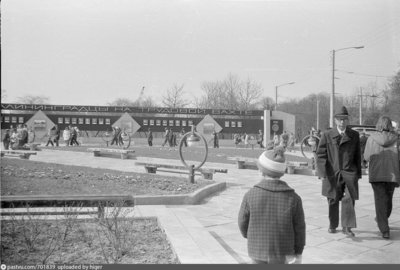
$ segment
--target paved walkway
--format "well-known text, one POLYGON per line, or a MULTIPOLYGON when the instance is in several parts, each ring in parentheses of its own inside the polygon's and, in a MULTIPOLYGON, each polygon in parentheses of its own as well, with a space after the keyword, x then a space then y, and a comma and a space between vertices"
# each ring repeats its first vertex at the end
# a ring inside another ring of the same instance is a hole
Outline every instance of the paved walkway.
MULTIPOLYGON (((216 166, 228 168, 228 174, 218 174, 214 176, 215 181, 223 181, 228 183, 226 190, 215 196, 210 197, 203 203, 199 205, 157 206, 135 206, 134 216, 157 216, 182 263, 249 263, 251 259, 247 255, 246 239, 242 238, 238 229, 237 222, 238 211, 244 193, 261 179, 260 174, 254 170, 237 170, 236 165, 222 164, 205 164, 210 167, 216 166)), ((396 189, 393 201, 393 211, 390 219, 391 237, 388 241, 381 237, 374 219, 375 214, 372 188, 368 182, 368 176, 364 176, 360 181, 360 200, 356 201, 357 227, 353 230, 357 237, 350 238, 341 233, 331 234, 327 232, 328 223, 326 199, 320 195, 321 183, 316 177, 299 175, 286 175, 282 178, 301 196, 305 213, 307 229, 306 244, 303 255, 303 263, 310 264, 365 264, 400 263, 400 192, 396 189)), ((66 152, 53 151, 45 149, 36 156, 31 156, 31 160, 64 164, 114 169, 123 171, 144 172, 144 168, 135 166, 133 160, 124 160, 116 158, 94 157, 92 153, 66 152)), ((179 163, 171 160, 155 160, 156 162, 179 163)), ((138 160, 148 160, 143 157, 138 160)))

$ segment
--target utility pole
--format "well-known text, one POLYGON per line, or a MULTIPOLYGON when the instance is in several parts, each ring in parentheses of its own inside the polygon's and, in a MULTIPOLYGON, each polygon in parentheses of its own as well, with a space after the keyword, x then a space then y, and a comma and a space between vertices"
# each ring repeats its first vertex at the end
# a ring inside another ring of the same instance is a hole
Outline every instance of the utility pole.
POLYGON ((363 46, 358 46, 356 47, 348 47, 335 50, 332 50, 332 88, 330 100, 330 127, 333 127, 334 120, 334 116, 335 98, 335 56, 336 52, 349 49, 361 49, 365 47, 363 46))
POLYGON ((359 107, 359 124, 362 125, 362 95, 363 97, 362 93, 362 89, 360 86, 360 93, 359 98, 360 96, 359 104, 360 102, 359 107))
POLYGON ((316 127, 318 131, 319 129, 319 98, 317 98, 317 122, 316 127))

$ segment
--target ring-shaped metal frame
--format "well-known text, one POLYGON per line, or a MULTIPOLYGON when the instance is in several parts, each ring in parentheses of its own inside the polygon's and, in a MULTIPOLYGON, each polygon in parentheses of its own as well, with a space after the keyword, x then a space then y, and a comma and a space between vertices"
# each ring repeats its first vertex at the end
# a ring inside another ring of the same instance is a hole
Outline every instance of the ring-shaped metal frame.
POLYGON ((205 153, 203 161, 197 166, 193 168, 196 170, 200 169, 203 166, 206 161, 208 154, 208 146, 206 140, 203 135, 195 131, 190 131, 182 136, 182 137, 179 144, 179 154, 181 162, 183 163, 185 167, 190 168, 190 167, 185 161, 182 155, 182 146, 185 138, 192 134, 193 133, 198 136, 203 140, 206 152, 205 150, 205 153))
POLYGON ((308 159, 312 159, 314 154, 310 153, 311 157, 308 156, 304 153, 306 152, 304 148, 306 147, 312 147, 310 146, 309 146, 308 141, 310 138, 316 138, 314 139, 318 141, 319 144, 320 139, 321 138, 315 135, 309 135, 311 134, 307 135, 302 139, 302 140, 300 144, 300 150, 303 156, 308 159))

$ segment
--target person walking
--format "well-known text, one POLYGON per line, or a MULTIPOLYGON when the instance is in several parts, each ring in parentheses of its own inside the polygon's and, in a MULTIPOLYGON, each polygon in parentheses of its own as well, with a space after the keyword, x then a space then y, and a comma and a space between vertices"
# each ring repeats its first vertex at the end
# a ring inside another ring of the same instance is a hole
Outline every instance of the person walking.
POLYGON ((150 127, 149 129, 148 127, 148 137, 147 135, 148 146, 150 146, 150 147, 154 144, 152 143, 153 141, 153 134, 150 127))
POLYGON ((184 148, 185 147, 189 146, 187 144, 187 137, 184 137, 184 136, 186 133, 184 128, 183 127, 180 133, 181 140, 183 140, 182 145, 183 143, 184 148))
POLYGON ((55 125, 55 126, 54 130, 55 129, 54 142, 57 148, 58 146, 59 148, 59 144, 60 134, 61 132, 58 126, 59 125, 55 125))
POLYGON ((112 126, 113 132, 113 138, 110 144, 113 145, 115 143, 118 147, 118 141, 119 131, 119 127, 117 126, 113 127, 112 126))
POLYGON ((362 168, 367 168, 367 163, 364 157, 364 153, 366 145, 367 140, 368 138, 366 136, 365 132, 360 132, 360 140, 361 154, 362 168))
POLYGON ((219 148, 219 142, 218 133, 214 130, 212 134, 213 146, 213 148, 219 148))
POLYGON ((248 253, 253 262, 262 264, 266 263, 270 264, 275 263, 288 263, 294 256, 297 263, 301 263, 301 256, 305 245, 306 229, 304 213, 300 196, 287 183, 280 179, 284 175, 286 168, 284 150, 280 147, 263 152, 257 160, 257 166, 262 174, 263 179, 245 194, 240 207, 238 218, 238 223, 240 231, 243 237, 247 239, 248 253))
POLYGON ((170 134, 169 134, 170 132, 168 128, 166 127, 165 126, 164 138, 164 142, 162 143, 162 147, 164 147, 169 141, 170 134))
POLYGON ((10 130, 8 129, 6 129, 5 132, 2 142, 3 142, 4 150, 9 150, 10 143, 11 139, 10 134, 10 130))
POLYGON ((259 132, 257 142, 260 146, 260 148, 264 148, 263 142, 264 140, 264 136, 262 130, 259 130, 259 132))
POLYGON ((70 144, 72 147, 75 143, 75 145, 79 146, 79 144, 77 140, 78 134, 78 129, 79 128, 75 127, 70 126, 71 135, 70 144))
POLYGON ((244 136, 244 142, 245 148, 248 148, 249 142, 249 136, 245 131, 244 136))
POLYGON ((344 106, 334 115, 336 127, 322 133, 320 141, 316 152, 317 158, 317 168, 318 176, 322 178, 322 195, 327 197, 329 213, 329 224, 328 233, 336 233, 336 229, 339 224, 339 204, 341 201, 341 223, 343 233, 351 237, 355 236, 351 229, 356 227, 356 216, 354 206, 359 197, 358 190, 358 180, 362 177, 361 170, 361 155, 359 137, 359 133, 353 130, 348 127, 349 119, 349 115, 347 110, 344 106))
POLYGON ((377 132, 369 136, 366 143, 364 155, 365 160, 369 162, 368 171, 369 169, 369 181, 372 187, 374 193, 374 197, 376 217, 376 221, 383 238, 388 239, 390 238, 390 230, 388 220, 391 214, 393 205, 392 203, 394 191, 400 184, 400 169, 399 136, 394 132, 391 119, 386 116, 381 116, 378 120, 376 127, 377 132))
POLYGON ((48 130, 48 140, 45 146, 47 146, 45 147, 49 146, 50 143, 53 148, 54 146, 54 142, 53 144, 54 136, 54 127, 48 130))
POLYGON ((71 132, 68 126, 66 126, 63 132, 63 139, 65 143, 65 147, 66 145, 67 147, 70 145, 71 133, 71 132))

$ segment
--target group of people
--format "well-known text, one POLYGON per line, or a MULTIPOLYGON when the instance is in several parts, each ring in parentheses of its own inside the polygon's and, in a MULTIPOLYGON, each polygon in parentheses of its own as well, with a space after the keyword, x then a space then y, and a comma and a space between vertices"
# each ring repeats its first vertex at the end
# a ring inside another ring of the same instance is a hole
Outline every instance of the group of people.
MULTIPOLYGON (((362 176, 362 159, 368 163, 368 177, 373 190, 376 216, 375 221, 382 237, 386 240, 390 238, 389 218, 393 207, 392 201, 395 188, 400 186, 400 137, 390 118, 386 116, 381 116, 376 125, 376 132, 368 137, 365 142, 365 149, 362 156, 360 134, 348 127, 349 121, 349 116, 347 108, 343 107, 335 115, 335 127, 322 132, 316 151, 318 177, 322 179, 322 195, 327 198, 329 223, 328 232, 333 234, 338 232, 339 222, 339 209, 341 204, 341 219, 342 233, 349 237, 356 237, 352 229, 357 227, 355 208, 355 202, 359 197, 358 181, 362 176)), ((278 146, 263 152, 257 160, 257 165, 264 178, 244 195, 239 212, 238 219, 239 228, 242 234, 248 241, 248 253, 255 263, 301 263, 303 250, 305 245, 306 227, 301 197, 287 183, 280 179, 284 174, 286 169, 285 160, 285 150, 283 146, 278 146)))
POLYGON ((21 149, 28 143, 29 139, 29 133, 30 133, 26 124, 20 124, 15 128, 11 126, 10 129, 5 129, 5 134, 2 141, 3 141, 3 145, 5 150, 9 150, 10 148, 14 150, 19 149, 21 149))
MULTIPOLYGON (((166 126, 164 134, 164 140, 161 146, 164 147, 167 143, 171 149, 177 146, 177 134, 171 129, 173 128, 167 128, 166 126)), ((185 132, 183 128, 180 133, 181 135, 186 133, 185 132)), ((187 145, 188 144, 184 145, 187 146, 187 145)))
POLYGON ((250 144, 252 147, 253 148, 254 147, 253 142, 258 144, 260 148, 264 148, 264 146, 263 142, 264 138, 262 130, 259 130, 259 132, 257 135, 253 136, 246 133, 240 134, 237 133, 233 134, 233 140, 236 148, 242 143, 244 144, 245 148, 248 148, 250 144))
MULTIPOLYGON (((66 147, 67 146, 74 146, 74 145, 78 146, 80 145, 77 139, 79 135, 79 130, 77 126, 68 125, 63 131, 63 139, 66 147)), ((59 130, 57 125, 53 128, 53 132, 52 132, 54 139, 52 140, 56 139, 55 144, 56 142, 56 146, 58 146, 58 140, 60 137, 60 132, 57 132, 57 130, 59 130)), ((50 141, 49 143, 51 144, 51 139, 48 140, 50 141)))
POLYGON ((293 133, 291 132, 287 132, 286 130, 281 134, 280 135, 275 132, 274 132, 272 140, 268 142, 267 147, 268 150, 273 149, 279 147, 283 148, 284 150, 289 152, 293 151, 295 143, 295 137, 293 133))
POLYGON ((119 146, 123 146, 124 144, 122 136, 122 132, 123 133, 121 128, 117 126, 112 127, 113 130, 112 135, 111 145, 117 144, 115 145, 119 146))

